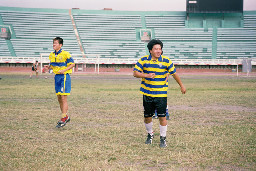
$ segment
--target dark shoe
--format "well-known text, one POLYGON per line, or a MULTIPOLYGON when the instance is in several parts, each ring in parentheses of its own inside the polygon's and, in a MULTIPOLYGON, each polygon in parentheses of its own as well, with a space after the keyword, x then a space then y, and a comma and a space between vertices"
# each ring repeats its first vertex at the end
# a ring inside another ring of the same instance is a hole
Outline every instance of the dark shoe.
POLYGON ((164 137, 160 136, 160 148, 168 147, 167 146, 166 141, 166 137, 164 137))
POLYGON ((145 144, 152 144, 152 141, 154 137, 153 133, 151 136, 148 132, 147 140, 146 138, 145 144))
POLYGON ((67 122, 71 121, 70 120, 70 117, 68 116, 64 118, 63 118, 59 121, 58 122, 56 128, 60 128, 65 126, 67 122))

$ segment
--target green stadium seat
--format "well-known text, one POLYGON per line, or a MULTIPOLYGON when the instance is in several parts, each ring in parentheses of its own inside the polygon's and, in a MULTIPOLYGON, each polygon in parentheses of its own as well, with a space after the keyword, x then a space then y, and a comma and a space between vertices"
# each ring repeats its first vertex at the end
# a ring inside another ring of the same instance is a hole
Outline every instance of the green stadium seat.
POLYGON ((75 32, 76 30, 86 54, 98 54, 105 58, 138 58, 147 54, 147 43, 140 40, 140 29, 151 29, 151 37, 162 40, 164 44, 164 55, 168 56, 172 59, 231 59, 256 58, 256 11, 251 12, 245 11, 242 19, 230 16, 225 22, 225 18, 221 21, 213 17, 204 18, 203 16, 197 16, 187 20, 186 16, 186 12, 133 12, 109 11, 72 10, 72 14, 77 30, 74 29, 68 10, 41 9, 36 11, 28 8, 8 8, 0 7, 0 18, 2 23, 11 27, 14 33, 11 40, 0 39, 0 56, 13 56, 13 49, 17 57, 39 57, 40 53, 50 53, 52 50, 52 39, 57 36, 64 38, 64 44, 63 48, 73 54, 82 54, 79 48, 75 32), (235 26, 242 26, 239 28, 230 28, 235 26), (11 53, 9 50, 12 45, 11 53))

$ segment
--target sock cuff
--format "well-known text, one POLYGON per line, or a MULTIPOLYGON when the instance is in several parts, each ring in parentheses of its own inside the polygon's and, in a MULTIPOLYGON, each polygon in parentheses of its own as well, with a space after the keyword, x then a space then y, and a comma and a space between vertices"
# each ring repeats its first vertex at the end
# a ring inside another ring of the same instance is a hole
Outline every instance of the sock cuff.
POLYGON ((145 125, 152 126, 153 124, 153 122, 149 122, 151 123, 144 123, 145 125))
POLYGON ((62 118, 64 118, 68 115, 66 113, 62 113, 62 118))

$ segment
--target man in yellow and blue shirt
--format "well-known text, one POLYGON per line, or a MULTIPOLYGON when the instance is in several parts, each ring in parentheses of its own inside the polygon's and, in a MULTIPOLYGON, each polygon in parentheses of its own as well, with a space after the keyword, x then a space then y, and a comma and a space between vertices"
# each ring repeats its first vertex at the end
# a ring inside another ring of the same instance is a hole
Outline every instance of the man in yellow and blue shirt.
POLYGON ((157 112, 160 124, 160 147, 166 147, 166 137, 167 125, 166 114, 167 100, 168 80, 168 76, 172 75, 173 77, 180 86, 182 94, 186 94, 186 89, 183 84, 178 75, 175 67, 171 60, 167 57, 162 55, 163 51, 162 52, 163 44, 160 40, 153 39, 149 42, 147 46, 150 53, 150 55, 147 55, 139 59, 134 68, 133 76, 138 78, 142 78, 140 92, 143 96, 144 116, 144 121, 146 129, 148 133, 147 139, 145 143, 147 144, 151 144, 154 136, 153 133, 153 126, 152 117, 157 110, 157 112))
POLYGON ((63 45, 63 39, 59 37, 57 37, 53 39, 53 48, 55 51, 50 53, 49 58, 50 62, 50 66, 49 66, 53 71, 55 74, 55 89, 58 100, 62 114, 62 117, 60 121, 59 120, 56 127, 58 128, 62 127, 66 125, 66 123, 70 121, 70 117, 67 115, 68 107, 67 99, 67 95, 70 95, 71 87, 71 81, 70 74, 72 73, 72 69, 75 65, 74 61, 69 52, 65 51, 61 49, 63 45))

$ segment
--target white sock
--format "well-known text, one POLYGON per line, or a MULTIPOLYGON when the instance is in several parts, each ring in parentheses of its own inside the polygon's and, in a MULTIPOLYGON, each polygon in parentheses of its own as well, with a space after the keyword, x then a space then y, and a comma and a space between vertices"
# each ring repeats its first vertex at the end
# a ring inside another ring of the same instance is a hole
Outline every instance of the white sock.
POLYGON ((167 128, 167 124, 166 126, 161 126, 160 124, 160 136, 165 137, 166 137, 167 128))
POLYGON ((153 122, 151 122, 147 124, 145 122, 145 126, 147 131, 151 136, 153 133, 153 122))

